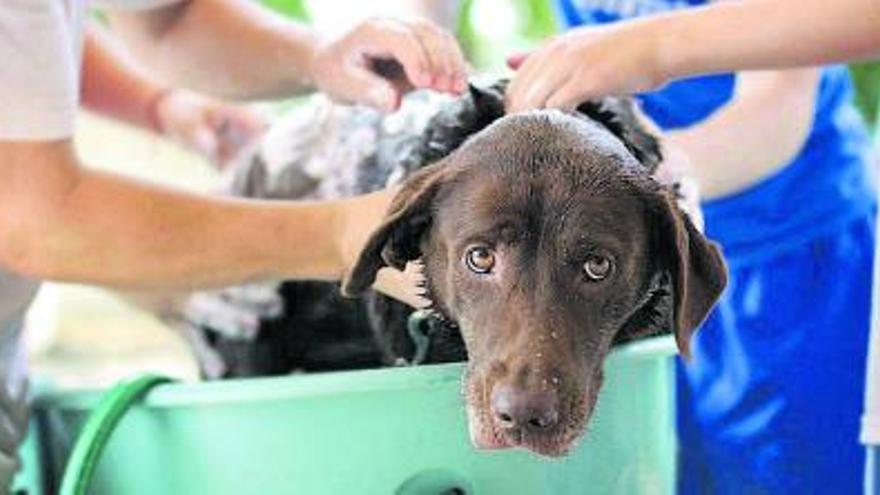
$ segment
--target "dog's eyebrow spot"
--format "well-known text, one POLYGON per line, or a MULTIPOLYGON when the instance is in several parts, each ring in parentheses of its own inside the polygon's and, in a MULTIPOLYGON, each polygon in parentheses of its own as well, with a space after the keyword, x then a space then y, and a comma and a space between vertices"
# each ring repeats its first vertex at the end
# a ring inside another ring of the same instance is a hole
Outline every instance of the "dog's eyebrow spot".
POLYGON ((519 242, 524 236, 524 229, 522 225, 513 221, 502 220, 487 226, 466 222, 456 225, 455 229, 457 242, 463 245, 478 242, 512 244, 519 242))
POLYGON ((566 217, 565 224, 557 229, 556 238, 562 253, 572 262, 578 261, 583 257, 592 252, 601 251, 617 256, 624 254, 636 252, 645 241, 643 233, 644 226, 640 216, 633 215, 631 208, 612 208, 606 209, 574 212, 566 217))

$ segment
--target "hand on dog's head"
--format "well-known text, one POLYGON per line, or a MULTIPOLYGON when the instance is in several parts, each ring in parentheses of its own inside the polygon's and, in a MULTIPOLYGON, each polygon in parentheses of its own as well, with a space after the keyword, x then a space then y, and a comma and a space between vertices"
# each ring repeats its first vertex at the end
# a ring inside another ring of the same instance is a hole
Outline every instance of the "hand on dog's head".
POLYGON ((697 231, 676 204, 673 193, 650 177, 661 159, 657 139, 639 124, 628 100, 614 99, 583 103, 576 112, 537 111, 507 116, 503 115, 503 83, 483 89, 471 88, 471 94, 435 117, 420 149, 411 158, 429 164, 408 178, 392 204, 384 223, 374 232, 342 287, 345 294, 356 295, 369 288, 382 266, 401 268, 409 261, 422 259, 435 308, 460 326, 469 357, 466 385, 471 432, 476 444, 488 448, 521 446, 545 455, 561 455, 571 447, 591 414, 602 379, 602 363, 612 344, 656 333, 674 332, 681 352, 687 354, 691 337, 727 283, 725 268, 718 248, 697 231))

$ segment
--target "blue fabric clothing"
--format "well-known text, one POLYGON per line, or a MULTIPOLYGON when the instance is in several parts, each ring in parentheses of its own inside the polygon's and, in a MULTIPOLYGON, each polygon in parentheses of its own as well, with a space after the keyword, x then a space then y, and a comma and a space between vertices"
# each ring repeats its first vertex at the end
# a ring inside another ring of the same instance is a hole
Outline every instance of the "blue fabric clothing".
MULTIPOLYGON (((869 317, 875 198, 873 179, 866 164, 869 142, 865 127, 851 102, 852 88, 845 66, 823 69, 818 93, 813 125, 806 144, 794 160, 772 176, 740 192, 703 204, 707 235, 721 244, 730 267, 730 287, 693 342, 694 360, 678 368, 678 427, 680 443, 679 492, 687 494, 796 493, 859 493, 865 454, 858 442, 858 426, 862 403, 869 317)), ((686 79, 639 97, 645 111, 665 130, 697 125, 730 100, 735 80, 732 74, 686 79)), ((557 0, 559 14, 567 26, 613 22, 625 18, 702 5, 704 0, 557 0)))
POLYGON ((679 442, 679 494, 860 494, 865 453, 858 440, 864 386, 871 284, 873 217, 868 214, 844 227, 766 260, 734 267, 726 295, 695 337, 692 363, 679 366, 677 377, 677 419, 679 442))

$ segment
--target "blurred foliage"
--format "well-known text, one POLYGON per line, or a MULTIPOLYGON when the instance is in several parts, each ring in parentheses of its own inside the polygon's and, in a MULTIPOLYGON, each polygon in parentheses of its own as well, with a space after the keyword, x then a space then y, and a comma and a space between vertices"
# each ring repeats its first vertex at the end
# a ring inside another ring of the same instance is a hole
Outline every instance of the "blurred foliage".
POLYGON ((309 16, 308 11, 303 0, 260 0, 263 5, 268 7, 275 11, 285 15, 291 18, 302 20, 308 20, 309 16))
POLYGON ((461 0, 459 8, 456 30, 456 34, 468 58, 475 67, 482 69, 503 67, 506 56, 516 51, 524 50, 558 31, 555 15, 550 0, 509 0, 505 3, 513 12, 516 27, 502 39, 494 39, 485 35, 481 27, 490 21, 486 19, 478 19, 476 5, 481 0, 461 0))
POLYGON ((880 107, 880 61, 852 64, 850 67, 853 79, 856 89, 855 104, 865 117, 867 123, 877 131, 876 126, 878 118, 878 107, 880 107))

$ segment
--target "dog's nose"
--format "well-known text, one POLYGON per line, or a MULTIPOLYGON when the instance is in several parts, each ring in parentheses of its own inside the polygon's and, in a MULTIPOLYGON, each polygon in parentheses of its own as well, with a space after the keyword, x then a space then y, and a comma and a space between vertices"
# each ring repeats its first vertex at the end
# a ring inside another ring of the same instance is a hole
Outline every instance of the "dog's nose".
POLYGON ((494 387, 491 396, 491 405, 494 418, 498 427, 505 429, 520 429, 537 432, 548 429, 555 425, 558 420, 558 412, 556 406, 556 396, 552 390, 533 391, 509 385, 499 384, 494 387))

